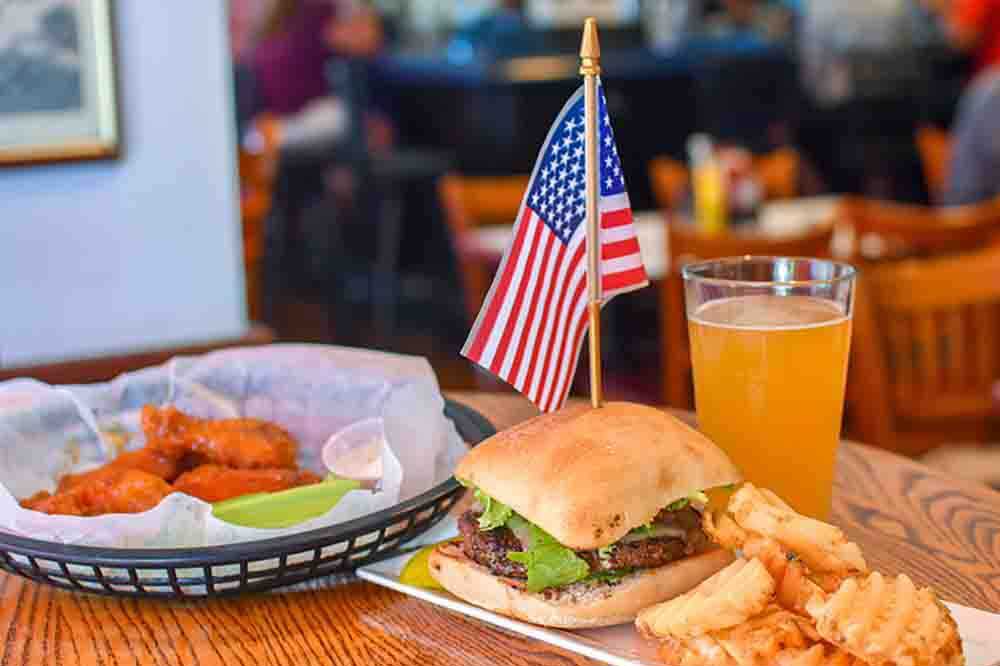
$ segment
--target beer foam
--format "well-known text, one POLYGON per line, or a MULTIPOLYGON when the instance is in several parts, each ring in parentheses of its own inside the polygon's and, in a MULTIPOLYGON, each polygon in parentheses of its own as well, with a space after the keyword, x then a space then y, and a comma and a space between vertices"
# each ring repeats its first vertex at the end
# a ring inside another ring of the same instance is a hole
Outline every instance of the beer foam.
POLYGON ((715 300, 704 304, 697 309, 691 319, 703 325, 728 328, 763 330, 802 329, 833 325, 848 319, 841 304, 824 299, 806 296, 783 296, 766 294, 743 296, 715 300))

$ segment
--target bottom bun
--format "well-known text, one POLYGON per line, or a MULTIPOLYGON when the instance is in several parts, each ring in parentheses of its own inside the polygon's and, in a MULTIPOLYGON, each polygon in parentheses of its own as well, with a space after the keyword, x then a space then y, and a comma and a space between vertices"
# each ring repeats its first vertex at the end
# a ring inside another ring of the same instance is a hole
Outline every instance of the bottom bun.
POLYGON ((562 628, 583 628, 609 626, 633 621, 640 610, 687 592, 731 562, 734 558, 728 551, 714 549, 657 568, 640 570, 613 583, 575 583, 565 588, 538 593, 525 591, 523 581, 494 575, 487 569, 465 556, 459 545, 448 543, 437 547, 429 557, 429 569, 432 577, 452 594, 470 603, 507 616, 539 625, 562 628))

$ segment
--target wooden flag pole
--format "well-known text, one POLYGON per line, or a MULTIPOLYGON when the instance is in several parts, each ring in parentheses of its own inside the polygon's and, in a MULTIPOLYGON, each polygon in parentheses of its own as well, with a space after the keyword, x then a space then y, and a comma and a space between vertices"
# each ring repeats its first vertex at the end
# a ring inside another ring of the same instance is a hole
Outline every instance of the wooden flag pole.
POLYGON ((589 337, 590 385, 592 407, 601 407, 603 400, 600 317, 602 296, 600 268, 599 213, 598 207, 599 193, 599 126, 597 92, 597 80, 601 72, 597 22, 595 18, 591 17, 585 20, 580 56, 581 60, 580 74, 584 77, 585 125, 585 163, 586 241, 588 256, 587 268, 589 299, 589 337))

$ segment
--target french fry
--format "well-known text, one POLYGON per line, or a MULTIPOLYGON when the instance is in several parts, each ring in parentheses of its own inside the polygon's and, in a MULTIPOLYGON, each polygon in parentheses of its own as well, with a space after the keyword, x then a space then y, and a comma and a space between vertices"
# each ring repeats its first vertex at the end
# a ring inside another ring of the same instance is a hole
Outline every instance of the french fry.
POLYGON ((867 565, 857 544, 848 541, 839 528, 798 514, 769 491, 761 491, 751 484, 747 483, 731 497, 728 508, 736 524, 744 530, 772 539, 801 559, 811 571, 820 574, 833 574, 845 577, 867 573, 867 565))
POLYGON ((750 540, 752 535, 738 525, 728 513, 707 511, 703 517, 703 529, 713 542, 728 550, 735 550, 742 549, 746 543, 750 540))
POLYGON ((731 497, 726 511, 705 513, 702 527, 713 542, 736 553, 738 560, 687 594, 642 612, 636 622, 642 634, 662 638, 661 657, 675 666, 964 666, 961 642, 953 619, 931 589, 918 589, 905 574, 892 579, 869 571, 860 549, 836 527, 798 514, 770 490, 745 485, 731 497))
POLYGON ((664 641, 659 651, 659 655, 664 662, 673 666, 742 666, 730 656, 716 639, 710 636, 699 636, 687 640, 674 638, 669 638, 664 641))
POLYGON ((805 649, 814 643, 809 634, 815 634, 807 620, 772 605, 761 614, 739 625, 714 633, 713 636, 725 650, 740 666, 756 664, 760 662, 767 663, 786 649, 805 649))
POLYGON ((825 644, 814 644, 810 648, 802 650, 796 649, 787 650, 778 654, 772 662, 776 666, 865 666, 865 664, 848 653, 825 644))
POLYGON ((821 640, 809 620, 772 605, 761 614, 737 626, 709 634, 686 639, 671 638, 661 649, 661 655, 668 663, 680 666, 866 666, 851 655, 821 640))
POLYGON ((644 610, 636 620, 637 627, 644 635, 660 637, 690 638, 735 626, 760 613, 767 606, 775 591, 775 583, 763 565, 757 560, 737 560, 705 581, 686 594, 644 610))
POLYGON ((817 631, 824 639, 874 666, 905 664, 913 666, 949 666, 963 663, 957 628, 948 611, 929 588, 918 589, 906 575, 887 579, 876 572, 863 579, 848 579, 825 601, 816 598, 807 604, 807 611, 816 623, 817 631))

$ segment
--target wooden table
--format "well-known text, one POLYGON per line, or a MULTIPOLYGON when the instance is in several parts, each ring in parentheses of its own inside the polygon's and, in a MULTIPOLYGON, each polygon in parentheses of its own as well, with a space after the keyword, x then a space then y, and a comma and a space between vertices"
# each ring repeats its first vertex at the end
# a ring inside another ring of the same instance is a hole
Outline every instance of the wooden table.
MULTIPOLYGON (((267 594, 227 600, 182 603, 124 600, 65 592, 0 573, 0 635, 4 635, 1 664, 213 665, 265 666, 272 664, 471 664, 490 666, 501 664, 584 664, 584 658, 456 616, 398 593, 360 582, 318 591, 267 594)), ((835 520, 862 546, 871 566, 889 573, 907 571, 919 584, 933 584, 947 600, 1000 612, 1000 495, 983 487, 945 477, 918 464, 865 446, 846 444, 841 449, 834 503, 835 520)), ((535 413, 524 399, 507 395, 463 393, 451 396, 480 410, 501 429, 535 413)))

